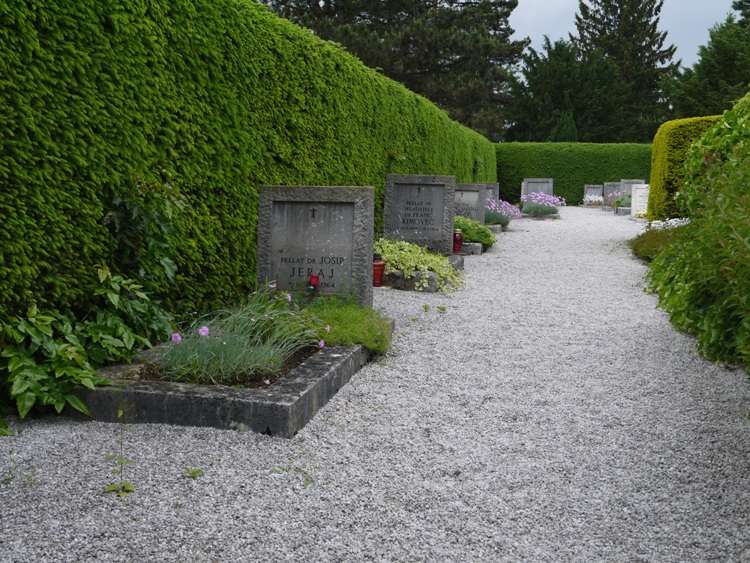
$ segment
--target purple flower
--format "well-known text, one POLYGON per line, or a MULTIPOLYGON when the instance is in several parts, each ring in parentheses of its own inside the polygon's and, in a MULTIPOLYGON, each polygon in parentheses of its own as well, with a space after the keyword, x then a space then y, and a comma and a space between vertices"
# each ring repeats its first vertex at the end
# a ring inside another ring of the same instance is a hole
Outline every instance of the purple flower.
POLYGON ((330 332, 330 325, 326 325, 325 330, 328 332, 330 332))
POLYGON ((287 293, 286 298, 289 304, 290 303, 291 305, 292 299, 292 298, 291 294, 287 293))
POLYGON ((182 338, 180 334, 178 333, 173 333, 171 338, 172 342, 178 343, 181 342, 182 338))
POLYGON ((206 326, 202 326, 199 330, 199 335, 203 337, 208 336, 209 332, 209 328, 206 326))
POLYGON ((318 344, 319 348, 323 348, 325 345, 325 344, 324 340, 320 340, 318 344))

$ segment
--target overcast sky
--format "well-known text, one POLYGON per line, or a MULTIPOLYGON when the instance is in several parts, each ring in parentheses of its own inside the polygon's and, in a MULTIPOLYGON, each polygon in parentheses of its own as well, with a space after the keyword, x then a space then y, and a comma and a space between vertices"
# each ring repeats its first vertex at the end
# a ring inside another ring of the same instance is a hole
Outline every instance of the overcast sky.
MULTIPOLYGON (((683 66, 691 67, 697 60, 699 46, 707 44, 709 29, 719 22, 723 22, 731 11, 732 0, 665 0, 661 11, 659 29, 667 32, 665 45, 676 45, 675 61, 681 59, 683 66)), ((568 39, 568 34, 575 31, 574 18, 579 6, 579 0, 519 0, 519 4, 510 17, 510 23, 515 32, 513 39, 530 38, 532 47, 538 51, 542 50, 543 38, 546 34, 553 43, 559 39, 568 39)))

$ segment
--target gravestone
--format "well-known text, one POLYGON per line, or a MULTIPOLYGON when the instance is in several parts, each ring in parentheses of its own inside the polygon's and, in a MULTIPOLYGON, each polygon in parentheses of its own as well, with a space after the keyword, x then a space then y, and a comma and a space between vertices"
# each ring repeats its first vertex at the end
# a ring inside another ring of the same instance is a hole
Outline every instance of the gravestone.
POLYGON ((472 183, 456 184, 456 190, 461 190, 474 187, 485 187, 485 198, 491 198, 495 200, 499 200, 499 182, 489 182, 487 183, 472 183))
POLYGON ((631 194, 633 185, 640 184, 640 185, 645 184, 645 179, 622 179, 620 182, 620 187, 621 197, 625 197, 631 194))
POLYGON ((387 175, 384 211, 384 236, 398 238, 424 247, 433 252, 445 254, 452 254, 455 207, 455 176, 405 175, 387 175))
POLYGON ((524 178, 522 185, 521 196, 531 193, 543 193, 549 195, 553 195, 553 178, 524 178))
POLYGON ((604 201, 605 205, 609 205, 613 201, 622 197, 620 193, 620 182, 605 182, 603 185, 603 193, 604 201))
POLYGON ((487 184, 482 184, 477 183, 473 184, 457 184, 456 187, 454 200, 455 208, 455 215, 467 217, 484 225, 484 204, 488 194, 487 184))
POLYGON ((631 216, 635 217, 636 214, 640 211, 646 212, 648 208, 648 202, 650 187, 648 184, 633 184, 631 195, 632 200, 631 207, 631 216))
POLYGON ((603 185, 584 185, 584 197, 588 196, 603 197, 603 185))
POLYGON ((372 307, 373 289, 374 188, 369 187, 293 186, 263 186, 260 190, 256 268, 257 281, 259 285, 274 281, 278 290, 294 292, 305 288, 311 274, 319 277, 321 294, 333 294, 352 297, 360 304, 372 307))

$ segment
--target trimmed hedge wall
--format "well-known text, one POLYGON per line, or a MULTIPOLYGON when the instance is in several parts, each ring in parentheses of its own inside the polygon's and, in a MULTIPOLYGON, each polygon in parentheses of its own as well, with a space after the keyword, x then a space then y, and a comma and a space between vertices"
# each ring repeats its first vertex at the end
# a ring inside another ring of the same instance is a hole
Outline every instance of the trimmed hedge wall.
POLYGON ((568 205, 577 205, 583 202, 584 184, 600 184, 619 181, 628 178, 649 178, 651 155, 651 145, 626 143, 619 144, 571 143, 501 143, 496 145, 498 170, 498 177, 500 184, 500 198, 510 202, 519 202, 521 193, 521 185, 524 178, 554 178, 554 194, 565 198, 568 205))
POLYGON ((654 138, 652 153, 649 197, 647 218, 651 221, 656 220, 662 220, 679 215, 674 202, 674 196, 682 187, 685 181, 685 156, 691 145, 709 128, 719 121, 722 116, 706 116, 668 121, 661 125, 654 138))
POLYGON ((496 181, 495 146, 482 136, 454 122, 432 104, 368 68, 337 45, 322 40, 248 0, 29 0, 0 4, 0 181, 3 197, 0 201, 0 312, 5 316, 25 311, 29 304, 81 313, 87 308, 86 284, 95 279, 94 263, 105 262, 117 269, 116 242, 103 222, 106 204, 133 191, 134 184, 170 184, 184 196, 184 209, 176 215, 171 243, 178 270, 174 283, 151 271, 151 287, 175 311, 218 307, 254 288, 258 187, 265 184, 368 185, 376 187, 376 224, 381 227, 386 173, 452 174, 461 182, 496 181))

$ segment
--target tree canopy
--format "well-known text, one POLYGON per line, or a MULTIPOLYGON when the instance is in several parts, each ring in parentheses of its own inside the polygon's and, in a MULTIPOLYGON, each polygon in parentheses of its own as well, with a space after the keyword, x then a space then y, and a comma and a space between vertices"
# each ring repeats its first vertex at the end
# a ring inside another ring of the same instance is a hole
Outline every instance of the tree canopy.
POLYGON ((624 108, 627 125, 625 140, 636 142, 650 142, 659 126, 668 116, 668 107, 660 88, 662 80, 675 72, 678 65, 672 62, 676 49, 675 45, 665 46, 667 32, 659 31, 659 17, 664 0, 583 0, 579 0, 579 11, 575 17, 577 35, 570 34, 570 38, 585 54, 598 50, 608 59, 616 63, 620 79, 629 86, 630 92, 624 108))
POLYGON ((311 30, 322 38, 340 43, 365 63, 427 98, 447 112, 450 117, 494 140, 501 140, 506 125, 504 107, 510 102, 509 85, 513 68, 520 60, 528 40, 511 41, 512 30, 507 19, 518 4, 516 0, 263 0, 273 11, 311 30))

